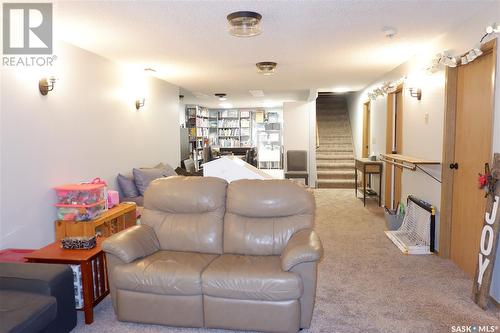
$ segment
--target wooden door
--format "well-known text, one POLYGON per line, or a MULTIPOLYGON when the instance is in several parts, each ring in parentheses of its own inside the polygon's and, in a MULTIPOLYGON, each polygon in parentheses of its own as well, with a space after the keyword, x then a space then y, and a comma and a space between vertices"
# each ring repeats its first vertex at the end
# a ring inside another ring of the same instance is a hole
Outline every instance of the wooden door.
MULTIPOLYGON (((388 94, 387 101, 387 115, 386 138, 386 153, 393 153, 402 154, 402 148, 403 142, 402 138, 403 132, 402 123, 403 117, 403 88, 401 85, 395 92, 388 94)), ((403 168, 386 163, 385 168, 385 186, 384 205, 388 208, 396 208, 401 199, 401 187, 402 169, 403 168)))
POLYGON ((369 155, 370 139, 370 103, 369 101, 365 103, 364 102, 363 123, 363 138, 362 157, 366 159, 369 155))
POLYGON ((459 167, 453 169, 453 189, 450 258, 467 273, 473 276, 477 265, 477 256, 480 240, 480 234, 483 223, 486 201, 483 191, 478 188, 478 173, 484 173, 484 166, 486 162, 490 162, 492 154, 492 132, 494 89, 493 81, 496 56, 492 50, 467 65, 459 66, 457 74, 456 96, 455 135, 454 161, 459 167))

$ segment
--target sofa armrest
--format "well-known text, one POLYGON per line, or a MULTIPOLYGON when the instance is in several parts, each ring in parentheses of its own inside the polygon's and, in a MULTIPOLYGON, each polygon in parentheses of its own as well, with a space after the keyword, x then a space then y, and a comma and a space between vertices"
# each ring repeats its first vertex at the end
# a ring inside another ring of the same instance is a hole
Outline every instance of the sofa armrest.
POLYGON ((310 229, 305 229, 297 232, 290 238, 281 256, 281 266, 284 271, 288 271, 298 264, 307 262, 318 261, 321 257, 323 253, 323 248, 320 239, 314 230, 310 229))
POLYGON ((68 265, 54 264, 24 263, 0 263, 0 289, 21 291, 31 293, 52 296, 57 300, 57 317, 42 332, 69 332, 76 326, 77 316, 75 306, 75 301, 73 281, 73 273, 71 269, 68 265))
POLYGON ((103 251, 114 255, 125 263, 129 263, 135 260, 152 254, 160 249, 160 245, 154 230, 152 227, 145 225, 138 225, 126 229, 106 239, 102 244, 103 251))

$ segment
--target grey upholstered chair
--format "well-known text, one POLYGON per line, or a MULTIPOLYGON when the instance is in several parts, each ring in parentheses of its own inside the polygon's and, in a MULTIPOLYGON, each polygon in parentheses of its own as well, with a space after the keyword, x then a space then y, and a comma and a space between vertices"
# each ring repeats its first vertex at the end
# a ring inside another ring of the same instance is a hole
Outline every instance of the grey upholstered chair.
POLYGON ((307 157, 307 151, 303 150, 287 150, 287 165, 285 173, 285 178, 289 179, 292 178, 304 178, 306 186, 308 184, 308 180, 307 157))

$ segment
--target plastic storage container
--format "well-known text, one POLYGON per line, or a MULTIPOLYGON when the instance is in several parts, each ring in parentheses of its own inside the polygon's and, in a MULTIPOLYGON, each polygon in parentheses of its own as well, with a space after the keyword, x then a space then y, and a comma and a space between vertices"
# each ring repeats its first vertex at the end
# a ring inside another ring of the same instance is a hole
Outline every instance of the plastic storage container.
POLYGON ((56 190, 58 200, 56 206, 65 205, 75 205, 73 206, 91 205, 95 204, 107 199, 106 194, 106 188, 105 184, 99 183, 87 183, 83 184, 72 184, 55 187, 55 192, 56 190))
POLYGON ((101 215, 106 209, 106 200, 104 200, 99 202, 87 205, 71 205, 55 204, 58 209, 57 215, 59 220, 64 220, 85 221, 94 219, 101 215))

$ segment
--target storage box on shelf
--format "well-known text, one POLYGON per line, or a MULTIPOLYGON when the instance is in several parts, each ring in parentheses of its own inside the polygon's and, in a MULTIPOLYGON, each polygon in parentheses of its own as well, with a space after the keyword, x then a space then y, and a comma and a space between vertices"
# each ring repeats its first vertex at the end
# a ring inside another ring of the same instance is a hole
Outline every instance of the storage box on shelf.
POLYGON ((56 187, 57 202, 55 205, 58 209, 58 219, 65 220, 71 220, 82 221, 97 218, 101 213, 105 211, 107 207, 106 186, 103 184, 91 184, 70 184, 56 187))

